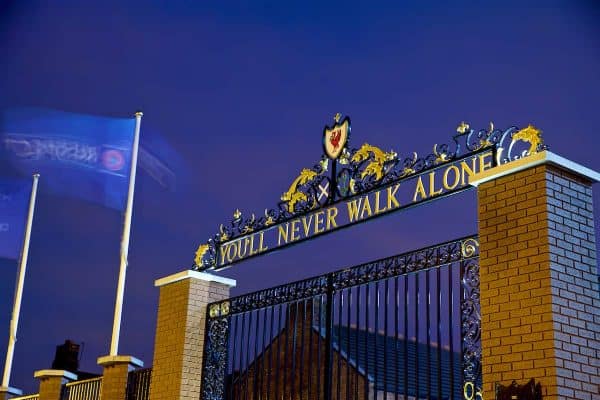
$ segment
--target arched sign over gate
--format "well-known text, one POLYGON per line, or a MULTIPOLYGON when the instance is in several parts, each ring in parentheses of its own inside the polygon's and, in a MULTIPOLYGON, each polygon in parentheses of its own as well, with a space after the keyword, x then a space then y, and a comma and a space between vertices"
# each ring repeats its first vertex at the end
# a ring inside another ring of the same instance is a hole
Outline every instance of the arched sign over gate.
POLYGON ((415 153, 402 159, 394 150, 386 151, 365 142, 360 148, 349 148, 351 128, 350 118, 336 114, 333 126, 325 126, 323 130, 323 155, 320 161, 311 168, 304 168, 282 195, 276 207, 264 210, 263 214, 246 216, 236 209, 232 221, 220 225, 217 233, 205 243, 200 245, 196 253, 194 270, 220 270, 242 261, 385 215, 419 205, 469 189, 469 177, 498 165, 544 150, 541 131, 530 125, 522 129, 513 126, 506 129, 497 129, 491 122, 489 128, 476 131, 464 122, 458 126, 450 144, 435 144, 431 153, 423 157, 415 153))
MULTIPOLYGON (((205 338, 202 399, 281 398, 338 398, 448 398, 481 399, 481 362, 478 243, 475 235, 253 293, 209 304, 205 338)), ((434 145, 432 153, 422 158, 415 153, 405 158, 366 143, 358 148, 349 147, 351 127, 350 118, 336 114, 334 125, 323 128, 323 157, 314 167, 303 169, 274 208, 265 210, 263 215, 243 216, 238 209, 229 223, 221 225, 217 234, 196 251, 195 268, 199 270, 221 270, 242 261, 378 217, 416 206, 469 189, 469 177, 493 167, 546 149, 536 127, 496 129, 491 122, 488 129, 476 131, 464 122, 459 125, 450 144, 434 145)))

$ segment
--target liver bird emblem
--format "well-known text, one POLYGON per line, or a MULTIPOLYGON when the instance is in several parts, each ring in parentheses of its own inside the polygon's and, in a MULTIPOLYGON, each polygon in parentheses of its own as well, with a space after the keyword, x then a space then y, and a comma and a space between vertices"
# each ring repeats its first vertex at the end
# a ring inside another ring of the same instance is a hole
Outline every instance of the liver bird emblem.
POLYGON ((331 134, 330 138, 330 142, 335 150, 337 150, 339 146, 339 143, 341 139, 341 130, 339 129, 335 129, 331 134))

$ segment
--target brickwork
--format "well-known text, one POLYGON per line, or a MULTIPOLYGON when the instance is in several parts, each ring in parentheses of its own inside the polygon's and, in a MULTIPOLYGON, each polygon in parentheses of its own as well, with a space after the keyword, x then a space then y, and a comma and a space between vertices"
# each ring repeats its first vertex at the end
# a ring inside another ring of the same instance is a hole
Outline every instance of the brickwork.
POLYGON ((125 399, 128 374, 133 368, 128 362, 123 362, 104 366, 103 372, 102 387, 100 400, 125 399))
POLYGON ((62 388, 63 385, 69 381, 64 378, 59 376, 52 376, 40 378, 39 392, 39 400, 61 400, 62 388))
POLYGON ((595 255, 590 183, 578 179, 547 165, 541 165, 481 184, 478 190, 482 332, 483 398, 494 399, 494 382, 508 385, 514 380, 521 384, 533 377, 542 384, 544 399, 600 399, 598 395, 598 292, 597 279, 593 274, 595 255))
POLYGON ((592 199, 592 193, 589 183, 561 170, 550 170, 547 176, 548 216, 554 323, 554 345, 557 364, 558 386, 560 395, 570 399, 600 399, 600 308, 592 199))
POLYGON ((191 277, 159 287, 160 292, 152 376, 150 390, 150 400, 191 399, 197 400, 200 395, 201 376, 206 312, 206 307, 208 303, 229 297, 229 286, 221 283, 207 281, 191 277))

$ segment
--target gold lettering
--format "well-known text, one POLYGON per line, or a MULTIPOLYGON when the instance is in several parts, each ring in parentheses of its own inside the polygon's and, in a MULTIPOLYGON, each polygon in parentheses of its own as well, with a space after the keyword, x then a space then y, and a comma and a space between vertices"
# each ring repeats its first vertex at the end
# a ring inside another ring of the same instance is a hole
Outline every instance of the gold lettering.
POLYGON ((437 191, 435 191, 435 171, 429 173, 429 180, 430 178, 429 185, 429 196, 432 197, 440 194, 441 192, 442 194, 442 190, 441 188, 437 191))
POLYGON ((465 171, 469 178, 473 175, 476 168, 476 163, 477 159, 478 158, 474 157, 470 160, 472 161, 472 165, 473 166, 469 167, 465 160, 460 163, 461 169, 461 185, 463 186, 467 184, 468 182, 469 181, 465 179, 465 171))
POLYGON ((387 208, 380 209, 380 191, 377 191, 375 194, 375 213, 376 215, 387 210, 387 208))
POLYGON ((225 247, 220 249, 220 254, 221 258, 220 265, 223 265, 225 261, 225 255, 226 257, 228 247, 225 247))
POLYGON ((260 235, 259 246, 258 252, 263 252, 267 250, 268 250, 268 246, 264 245, 264 232, 260 232, 259 237, 260 235))
POLYGON ((287 243, 288 241, 289 223, 284 224, 286 225, 280 225, 278 228, 278 245, 279 247, 282 243, 282 238, 284 239, 283 244, 287 243), (285 226, 285 230, 284 232, 284 228, 285 226))
POLYGON ((359 199, 352 200, 346 203, 348 208, 349 218, 350 222, 353 222, 358 219, 359 209, 360 209, 362 204, 363 198, 359 198, 359 199))
POLYGON ((338 211, 336 207, 332 207, 328 209, 327 210, 327 218, 326 229, 329 230, 332 226, 337 228, 337 224, 335 220, 336 215, 337 217, 338 211))
POLYGON ((392 209, 392 203, 394 203, 394 208, 398 207, 401 205, 400 204, 396 198, 396 193, 398 190, 400 186, 400 184, 396 184, 393 189, 390 187, 387 188, 387 207, 388 209, 392 209))
POLYGON ((370 202, 368 196, 364 196, 363 207, 361 211, 361 215, 360 218, 363 219, 364 219, 365 211, 369 210, 368 211, 367 213, 369 217, 373 214, 372 213, 370 202))
POLYGON ((254 244, 254 235, 251 235, 249 239, 250 250, 249 255, 251 256, 256 254, 259 252, 255 249, 254 244))
MULTIPOLYGON (((239 240, 239 244, 237 247, 237 257, 240 259, 245 257, 247 253, 248 249, 248 242, 250 242, 250 246, 252 246, 252 239, 251 237, 249 238, 247 237, 242 240, 239 240), (242 241, 244 242, 243 245, 243 253, 242 250, 242 241)), ((250 249, 250 252, 252 252, 252 249, 250 249)))
POLYGON ((231 262, 235 259, 236 253, 236 242, 229 244, 226 250, 227 254, 227 258, 229 262, 231 262), (233 249, 233 254, 229 251, 232 249, 233 249))
POLYGON ((479 155, 480 172, 481 172, 492 167, 491 161, 486 162, 486 157, 489 157, 493 154, 491 153, 487 153, 479 155))
POLYGON ((325 211, 320 211, 315 214, 314 234, 315 233, 316 234, 324 231, 323 225, 324 221, 325 211))
POLYGON ((443 185, 445 189, 450 190, 451 190, 457 187, 459 183, 460 179, 460 172, 459 168, 454 165, 450 165, 444 172, 443 179, 443 185), (452 172, 453 170, 455 175, 454 179, 454 182, 450 185, 448 182, 448 172, 452 170, 452 172))
POLYGON ((415 191, 413 198, 413 202, 417 202, 417 195, 421 196, 421 199, 426 199, 427 197, 421 177, 420 175, 418 178, 415 191))
POLYGON ((294 219, 296 220, 291 221, 291 230, 290 241, 292 242, 298 240, 300 237, 298 233, 300 228, 298 225, 300 221, 299 219, 294 219))
POLYGON ((311 214, 308 219, 308 224, 307 222, 307 218, 306 216, 302 218, 302 221, 304 229, 304 235, 305 237, 309 236, 309 234, 313 219, 314 215, 312 214, 311 214))

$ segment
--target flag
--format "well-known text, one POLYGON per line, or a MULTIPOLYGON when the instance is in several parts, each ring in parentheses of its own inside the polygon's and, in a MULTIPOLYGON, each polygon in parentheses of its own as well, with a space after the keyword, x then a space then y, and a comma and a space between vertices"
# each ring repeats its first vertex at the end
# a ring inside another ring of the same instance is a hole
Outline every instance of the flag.
POLYGON ((123 210, 126 204, 132 147, 135 125, 135 118, 113 118, 85 115, 39 108, 19 108, 5 110, 0 118, 0 143, 6 157, 14 168, 23 174, 39 173, 44 177, 41 183, 43 187, 54 193, 79 198, 114 209, 123 210))
POLYGON ((0 178, 0 258, 18 259, 21 250, 26 220, 26 216, 31 188, 31 182, 26 180, 20 180, 0 178))

